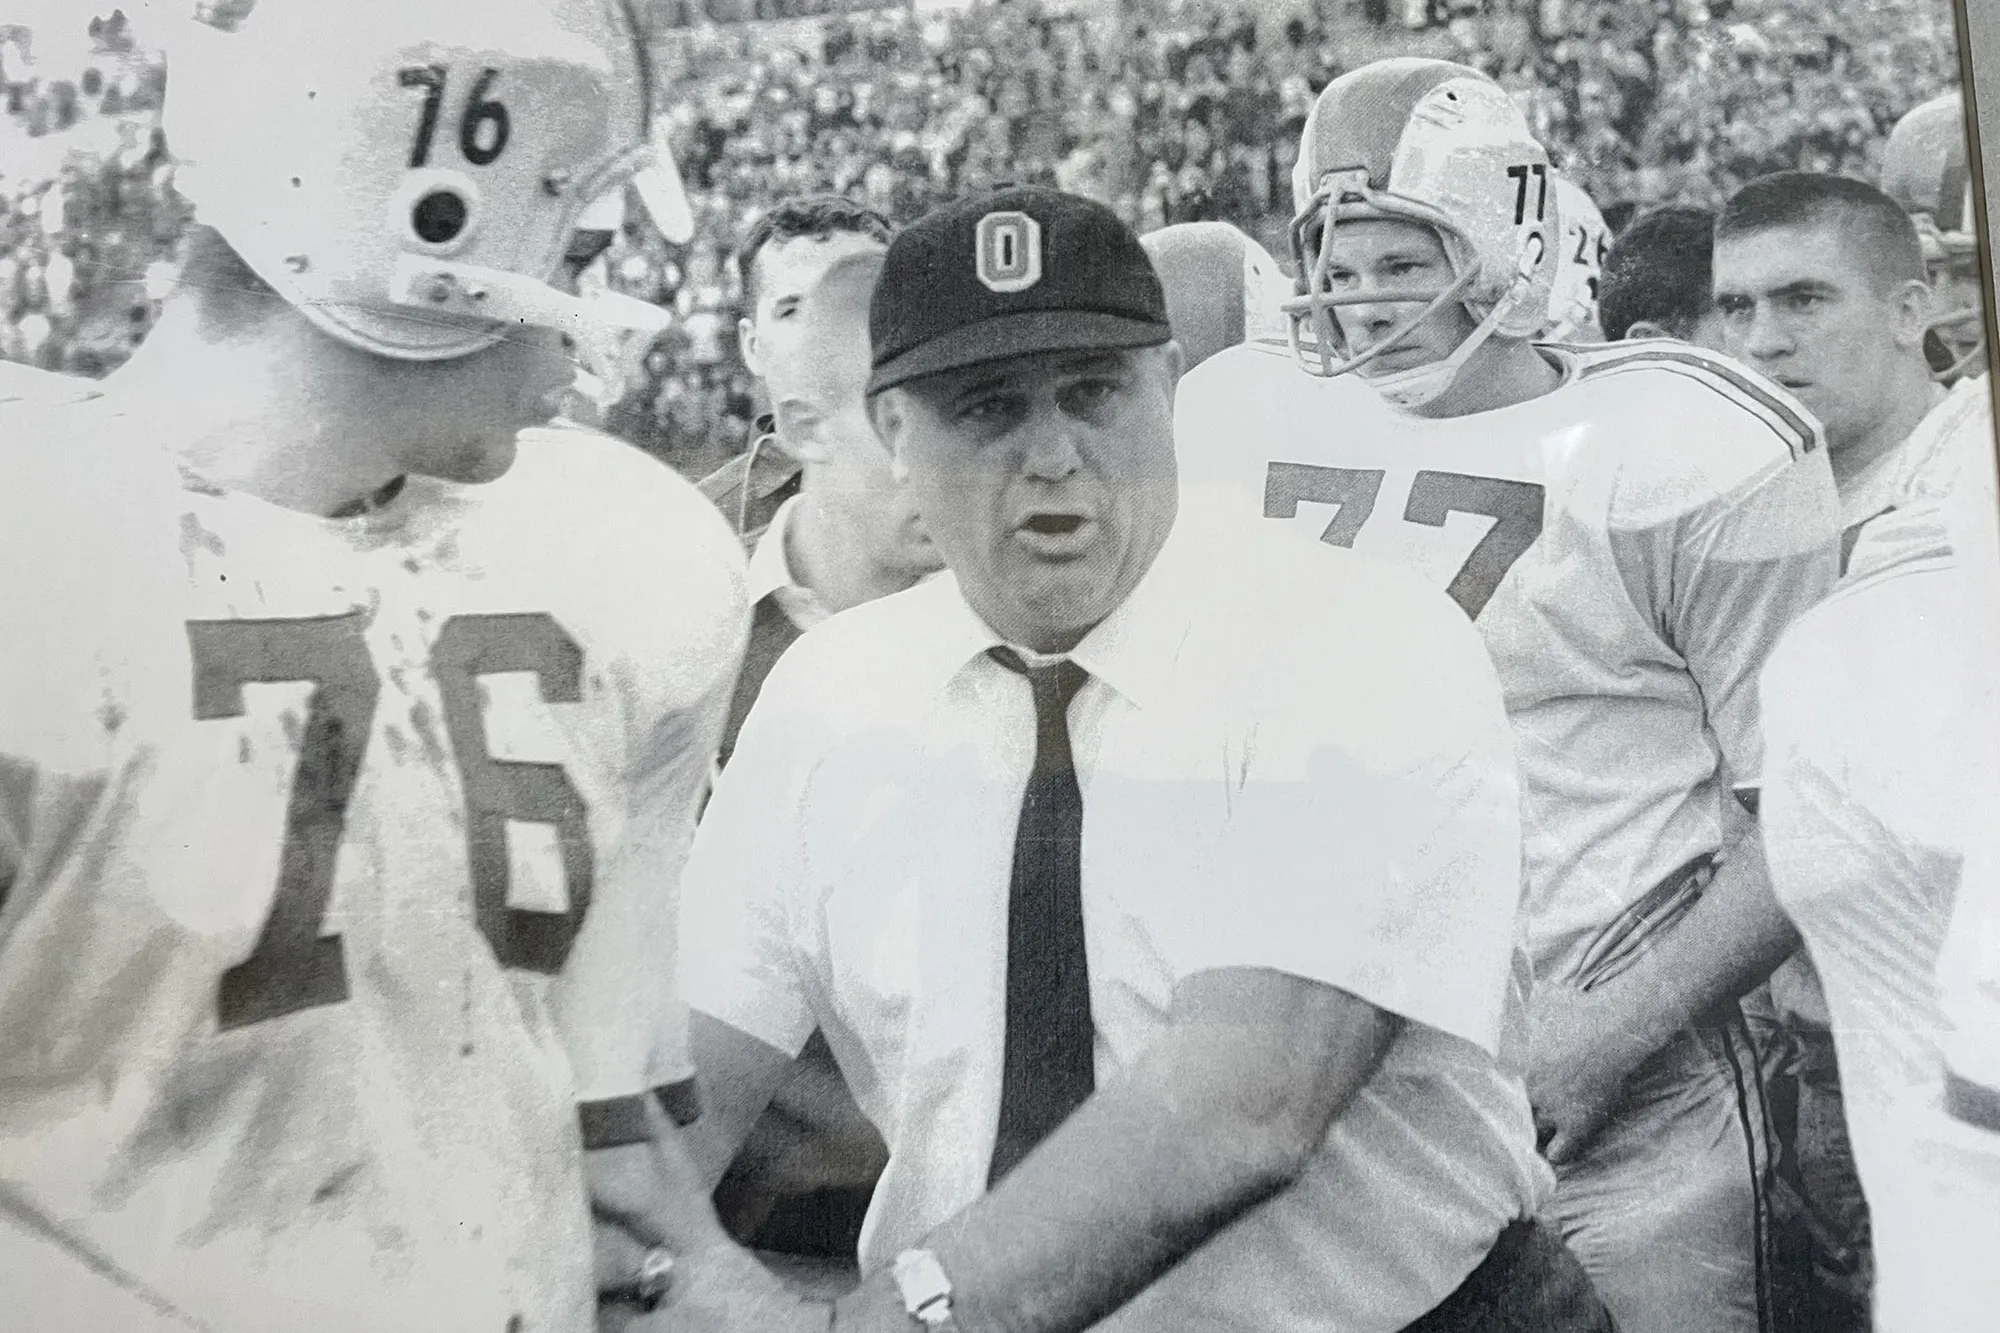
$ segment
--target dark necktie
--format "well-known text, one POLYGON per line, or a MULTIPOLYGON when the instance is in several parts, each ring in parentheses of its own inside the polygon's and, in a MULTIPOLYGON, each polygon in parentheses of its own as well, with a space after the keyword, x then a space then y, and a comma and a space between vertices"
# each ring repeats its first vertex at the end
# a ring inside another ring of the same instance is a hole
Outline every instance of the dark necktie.
POLYGON ((1011 649, 995 648, 990 654, 1006 668, 1026 676, 1032 688, 1038 728, 1034 766, 1025 788, 1016 833, 1009 891, 1005 1044, 998 1135, 989 1173, 989 1187, 995 1184, 1090 1095, 1094 1087, 1092 1020, 1080 881, 1081 796, 1070 746, 1067 709, 1089 674, 1068 659, 1032 670, 1011 649))

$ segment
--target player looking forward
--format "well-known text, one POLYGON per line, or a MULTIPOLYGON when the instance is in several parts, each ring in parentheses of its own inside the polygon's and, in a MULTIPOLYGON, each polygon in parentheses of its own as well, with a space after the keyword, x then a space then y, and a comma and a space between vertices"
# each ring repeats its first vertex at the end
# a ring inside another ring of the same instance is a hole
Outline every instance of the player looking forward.
POLYGON ((1559 1183, 1552 1213, 1624 1330, 1756 1330, 1764 1302, 1761 1098, 1738 1004, 1795 945, 1731 789, 1758 776, 1755 675, 1777 634, 1835 580, 1836 500, 1818 428, 1792 398, 1729 360, 1665 340, 1585 349, 1532 342, 1546 320, 1560 226, 1547 157, 1507 95, 1483 74, 1448 62, 1395 58, 1330 83, 1307 120, 1295 181, 1294 245, 1303 275, 1291 348, 1255 344, 1223 353, 1182 382, 1176 421, 1186 499, 1249 507, 1319 540, 1400 559, 1442 582, 1479 626, 1499 670, 1518 745, 1524 791, 1524 944, 1534 975, 1527 1081, 1559 1183))
POLYGON ((726 526, 695 490, 637 451, 577 430, 526 437, 574 374, 561 340, 595 309, 552 286, 578 213, 647 160, 646 67, 621 7, 581 0, 267 0, 227 29, 190 22, 166 43, 174 72, 165 125, 200 225, 158 328, 95 402, 11 416, 0 453, 0 565, 0 587, 0 1149, 0 1305, 47 1333, 126 1328, 581 1333, 595 1323, 586 1174, 618 1184, 624 1213, 645 1212, 649 1088, 689 1076, 683 1040, 650 1059, 672 1012, 673 894, 747 625, 740 555, 726 526))

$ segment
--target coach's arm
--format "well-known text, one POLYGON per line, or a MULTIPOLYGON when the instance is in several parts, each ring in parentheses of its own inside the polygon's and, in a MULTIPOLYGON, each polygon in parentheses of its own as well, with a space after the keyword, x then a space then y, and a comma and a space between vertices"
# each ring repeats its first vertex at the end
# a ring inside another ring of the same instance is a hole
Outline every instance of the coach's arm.
MULTIPOLYGON (((1230 1221, 1299 1179, 1333 1122, 1377 1067, 1401 1020, 1336 987, 1275 971, 1230 967, 1190 975, 1177 987, 1167 1028, 1131 1068, 1104 1085, 997 1186, 926 1239, 954 1284, 954 1313, 965 1333, 1049 1333, 1086 1328, 1118 1308, 1230 1221)), ((827 1328, 827 1309, 789 1296, 727 1242, 684 1254, 658 1328, 827 1328)), ((836 1304, 833 1328, 904 1332, 911 1325, 891 1276, 885 1271, 836 1304)), ((696 1052, 707 1078, 718 1045, 732 1048, 739 1064, 730 1079, 776 1083, 789 1059, 740 1033, 725 1037, 714 1026, 696 1052)), ((753 1097, 724 1113, 739 1138, 754 1118, 753 1097)), ((703 1155, 727 1160, 728 1130, 703 1155)))

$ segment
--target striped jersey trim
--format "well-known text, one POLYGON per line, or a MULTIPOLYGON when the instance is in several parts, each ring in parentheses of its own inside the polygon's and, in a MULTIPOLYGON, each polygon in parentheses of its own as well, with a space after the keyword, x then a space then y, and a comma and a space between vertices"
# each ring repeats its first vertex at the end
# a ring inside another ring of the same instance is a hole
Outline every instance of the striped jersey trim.
POLYGON ((1793 461, 1813 452, 1821 446, 1820 432, 1813 422, 1754 376, 1722 359, 1666 340, 1638 344, 1632 352, 1584 364, 1579 373, 1579 380, 1627 370, 1653 368, 1676 373, 1700 383, 1754 414, 1782 438, 1793 461))

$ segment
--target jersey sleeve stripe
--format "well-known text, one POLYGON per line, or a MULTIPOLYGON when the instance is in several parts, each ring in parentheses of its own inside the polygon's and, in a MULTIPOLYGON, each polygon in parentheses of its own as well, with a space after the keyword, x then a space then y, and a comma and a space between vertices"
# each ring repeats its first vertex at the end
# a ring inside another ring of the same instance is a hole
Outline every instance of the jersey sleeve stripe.
POLYGON ((1734 402, 1753 411, 1783 439, 1793 459, 1809 454, 1821 445, 1819 428, 1771 386, 1729 362, 1694 349, 1661 342, 1644 344, 1628 354, 1616 356, 1584 365, 1579 378, 1590 378, 1625 370, 1650 367, 1674 371, 1704 384, 1734 402))

